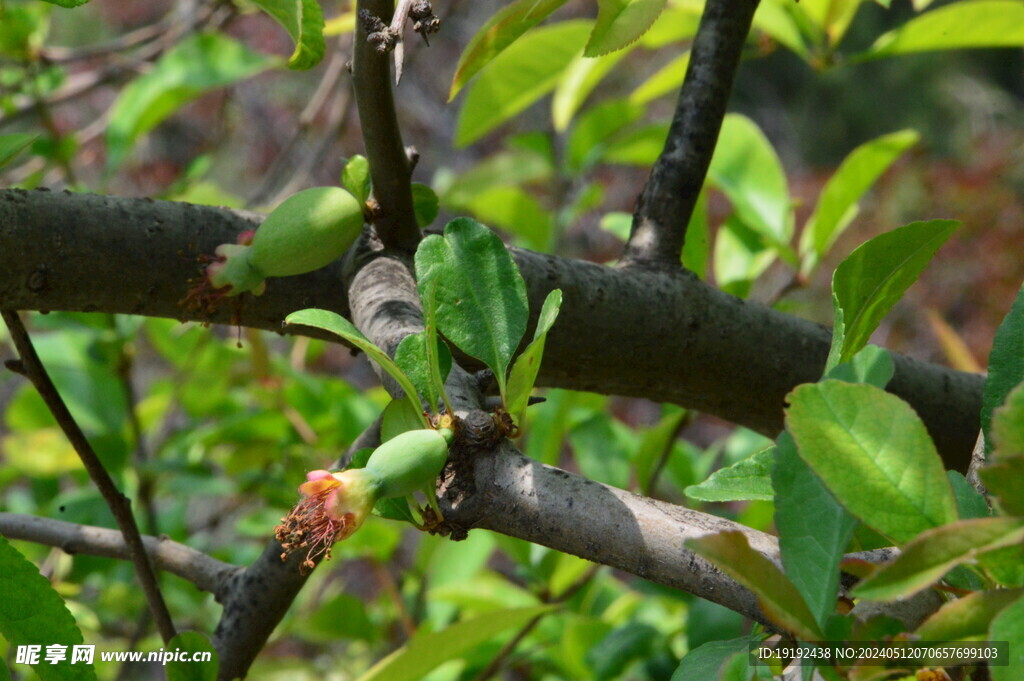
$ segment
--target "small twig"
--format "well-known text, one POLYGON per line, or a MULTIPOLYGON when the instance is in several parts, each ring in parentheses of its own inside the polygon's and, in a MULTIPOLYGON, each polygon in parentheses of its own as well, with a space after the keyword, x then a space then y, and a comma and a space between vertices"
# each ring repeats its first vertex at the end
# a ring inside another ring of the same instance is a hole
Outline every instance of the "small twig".
MULTIPOLYGON (((77 524, 59 520, 15 513, 0 512, 0 533, 6 537, 60 548, 68 554, 79 554, 121 559, 130 559, 129 548, 122 533, 117 530, 77 524)), ((201 590, 216 594, 227 577, 239 568, 235 566, 218 560, 202 552, 172 540, 145 535, 142 539, 146 552, 157 569, 173 574, 193 584, 201 590)))
MULTIPOLYGON (((411 171, 398 123, 390 80, 390 71, 386 54, 379 51, 369 42, 370 34, 364 21, 357 21, 353 55, 353 78, 355 95, 375 196, 380 208, 380 215, 375 221, 375 229, 382 242, 388 247, 411 253, 415 251, 421 237, 413 206, 411 188, 411 171)), ((392 0, 358 0, 357 7, 360 16, 372 15, 384 21, 391 18, 392 0)))
POLYGON ((630 237, 619 266, 639 266, 678 268, 687 227, 712 158, 727 106, 742 50, 759 0, 708 0, 695 37, 685 79, 682 85, 666 143, 636 203, 630 237))
POLYGON ((168 643, 175 635, 176 631, 146 553, 128 498, 119 491, 86 437, 68 409, 41 362, 28 334, 17 313, 3 309, 2 316, 10 332, 11 338, 20 356, 24 374, 33 384, 78 454, 87 472, 110 508, 121 531, 138 578, 163 640, 168 643))
POLYGON ((643 496, 653 497, 660 477, 672 453, 676 441, 684 428, 693 422, 695 412, 691 411, 687 411, 679 420, 665 444, 663 449, 646 485, 642 490, 643 496))

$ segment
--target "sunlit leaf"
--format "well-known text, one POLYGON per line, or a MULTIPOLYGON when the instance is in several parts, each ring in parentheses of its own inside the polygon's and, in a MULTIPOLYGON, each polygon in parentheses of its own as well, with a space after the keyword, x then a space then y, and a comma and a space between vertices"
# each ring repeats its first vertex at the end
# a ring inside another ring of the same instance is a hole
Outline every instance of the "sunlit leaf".
POLYGON ((494 58, 526 32, 564 4, 567 0, 516 0, 495 13, 473 37, 461 54, 449 94, 450 102, 472 77, 491 62, 494 58))
POLYGON ((346 163, 342 171, 342 184, 361 204, 366 202, 369 198, 372 190, 372 183, 368 161, 364 155, 353 155, 346 163))
POLYGON ((946 603, 926 620, 914 633, 923 641, 959 641, 982 637, 987 633, 992 620, 1000 611, 1023 595, 1024 589, 1006 589, 975 592, 946 603))
POLYGON ((930 11, 881 36, 863 56, 867 58, 887 57, 895 55, 937 50, 951 50, 969 48, 1024 47, 1024 4, 1016 0, 975 0, 951 3, 930 11))
POLYGON ((831 379, 819 383, 801 385, 789 394, 786 427, 796 441, 800 455, 846 508, 868 525, 901 543, 908 541, 924 530, 956 520, 955 502, 940 459, 926 429, 911 407, 897 397, 871 385, 847 383, 831 379))
POLYGON ((1009 311, 996 331, 989 357, 988 372, 983 392, 981 415, 981 425, 986 441, 986 451, 992 451, 996 438, 992 431, 993 412, 1005 403, 1012 390, 1024 381, 1024 287, 1022 285, 1009 311))
POLYGON ((857 585, 853 593, 856 597, 874 600, 893 600, 907 597, 934 583, 955 566, 972 559, 981 552, 1014 544, 1024 539, 1024 519, 1017 518, 995 517, 963 520, 925 531, 905 545, 896 559, 857 585))
POLYGON ((573 20, 542 27, 532 31, 506 49, 491 62, 469 89, 460 111, 456 128, 456 144, 461 147, 470 144, 511 118, 549 92, 556 86, 565 69, 581 50, 592 23, 584 20, 573 20))
POLYGON ((684 490, 686 495, 692 499, 715 502, 747 500, 771 500, 773 496, 771 477, 771 470, 775 455, 775 447, 769 447, 729 466, 716 471, 703 482, 697 485, 691 485, 684 490))
POLYGON ((552 101, 552 118, 556 132, 565 132, 573 118, 588 96, 606 75, 625 57, 630 53, 628 49, 616 53, 594 58, 579 56, 569 63, 555 89, 552 101))
POLYGON ((518 424, 522 424, 525 412, 542 360, 547 334, 556 321, 562 301, 562 293, 560 289, 555 289, 548 294, 540 312, 533 340, 516 360, 511 369, 508 386, 508 399, 506 408, 518 424))
POLYGON ((665 8, 667 0, 598 0, 598 13, 597 20, 584 52, 586 57, 597 57, 623 48, 639 39, 642 34, 648 30, 665 8))
POLYGON ((634 104, 645 104, 663 95, 678 91, 684 79, 689 64, 690 52, 687 50, 670 61, 645 80, 630 93, 629 101, 634 104))
POLYGON ((705 679, 709 680, 718 679, 721 670, 726 661, 738 654, 745 654, 748 650, 750 644, 759 642, 764 639, 764 634, 752 634, 738 639, 713 641, 701 645, 688 652, 680 662, 679 666, 673 674, 670 681, 691 681, 699 679, 705 679))

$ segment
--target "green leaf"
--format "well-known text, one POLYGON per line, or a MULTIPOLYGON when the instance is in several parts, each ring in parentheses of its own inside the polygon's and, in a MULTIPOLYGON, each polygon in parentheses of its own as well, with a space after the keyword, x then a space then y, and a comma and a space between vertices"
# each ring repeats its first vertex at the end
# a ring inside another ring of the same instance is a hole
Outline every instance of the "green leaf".
POLYGON ((437 217, 439 210, 439 200, 432 188, 427 185, 420 183, 411 183, 411 189, 415 216, 419 227, 424 228, 430 225, 437 217))
POLYGON ((832 281, 833 301, 836 314, 833 342, 826 369, 847 361, 864 346, 880 322, 920 274, 938 250, 960 225, 959 221, 933 220, 925 222, 915 222, 875 237, 854 250, 835 270, 832 281))
POLYGON ((554 216, 540 205, 538 200, 522 188, 507 184, 503 184, 480 191, 461 205, 481 221, 506 231, 520 238, 522 243, 534 250, 547 251, 555 224, 554 216))
POLYGON ((425 335, 425 354, 433 390, 444 404, 449 414, 454 412, 445 390, 445 383, 451 369, 452 363, 451 353, 446 343, 439 338, 436 317, 436 299, 437 281, 430 287, 426 298, 421 299, 422 306, 424 311, 425 335))
POLYGON ((993 418, 991 430, 994 447, 999 458, 1018 457, 1024 456, 1024 381, 1010 392, 1003 406, 997 409, 993 418))
POLYGON ((831 379, 814 384, 801 385, 787 396, 786 428, 796 441, 799 453, 843 505, 866 524, 902 544, 925 530, 956 520, 955 502, 940 459, 926 429, 911 407, 898 398, 874 386, 847 383, 831 379))
POLYGON ((632 51, 624 50, 619 52, 595 58, 590 58, 579 55, 567 66, 554 92, 552 99, 552 119, 556 132, 563 132, 568 128, 574 117, 589 95, 605 76, 632 51))
POLYGON ((372 182, 370 172, 369 163, 365 156, 359 155, 354 155, 346 163, 342 172, 342 182, 345 188, 363 205, 369 199, 372 189, 372 182))
POLYGON ((986 441, 986 452, 990 452, 995 444, 996 436, 992 431, 992 421, 995 410, 1004 404, 1013 389, 1024 381, 1024 287, 1022 285, 1009 311, 997 329, 989 357, 988 372, 983 392, 981 416, 981 425, 986 441))
POLYGON ((432 235, 422 241, 415 257, 418 286, 422 299, 436 280, 436 317, 439 330, 460 349, 483 362, 493 371, 504 400, 506 395, 506 370, 525 332, 528 315, 525 284, 514 262, 500 239, 483 225, 469 218, 459 218, 446 225, 444 236, 432 235))
POLYGON ((533 340, 516 360, 511 370, 509 378, 506 409, 514 417, 516 424, 522 424, 530 395, 537 377, 543 356, 547 333, 556 321, 562 301, 562 293, 559 288, 548 293, 542 306, 533 340))
MULTIPOLYGON (((421 429, 423 425, 420 419, 421 410, 414 409, 408 400, 402 399, 398 400, 392 399, 383 411, 382 417, 380 442, 383 443, 407 431, 421 429)), ((350 467, 357 468, 365 467, 365 459, 357 464, 357 460, 354 456, 350 467)))
POLYGON ((749 500, 773 500, 773 493, 771 479, 771 470, 775 455, 775 447, 769 447, 731 465, 716 471, 700 484, 688 486, 683 492, 692 499, 714 502, 749 500))
POLYGON ((801 595, 778 567, 762 554, 750 548, 745 535, 739 531, 728 531, 686 541, 686 545, 710 561, 752 591, 756 596, 763 612, 782 628, 807 641, 823 640, 824 636, 801 595))
POLYGON ((665 8, 666 0, 598 0, 598 17, 584 52, 585 57, 595 57, 619 50, 639 39, 652 25, 665 8))
POLYGON ((914 130, 903 130, 874 139, 860 146, 848 155, 826 184, 820 196, 814 212, 806 223, 800 239, 800 253, 803 259, 801 269, 806 274, 813 270, 820 260, 831 248, 858 212, 858 202, 877 180, 907 148, 915 144, 920 137, 914 130))
POLYGON ((566 165, 574 172, 578 174, 596 164, 605 150, 609 138, 640 118, 643 113, 643 108, 621 99, 613 99, 601 103, 588 109, 575 120, 566 143, 565 154, 566 165))
POLYGON ((952 3, 918 16, 900 27, 881 36, 862 58, 874 58, 927 51, 972 48, 1013 47, 1024 46, 1024 6, 1018 0, 977 0, 952 3))
POLYGON ((23 556, 4 538, 0 537, 0 599, 0 633, 12 648, 21 645, 41 645, 40 663, 31 666, 43 681, 71 681, 83 680, 96 681, 93 664, 63 662, 56 664, 45 663, 46 645, 66 645, 67 660, 71 660, 72 646, 83 644, 83 638, 74 619, 60 596, 34 565, 23 556))
POLYGON ((2 658, 0 658, 0 681, 12 681, 6 664, 2 658))
POLYGON ((295 44, 295 49, 288 62, 289 68, 299 70, 309 69, 317 65, 322 59, 325 53, 324 26, 324 18, 318 0, 254 0, 252 1, 286 29, 295 44))
POLYGON ((1018 681, 1024 677, 1024 597, 1021 597, 1003 609, 993 621, 989 630, 988 641, 1007 641, 1009 650, 1009 662, 1008 666, 990 665, 989 671, 992 681, 1018 681))
MULTIPOLYGON (((285 320, 285 325, 301 325, 322 329, 335 334, 354 345, 361 350, 396 381, 415 410, 422 411, 415 387, 409 379, 389 356, 368 339, 350 322, 336 313, 326 310, 311 308, 291 313, 285 320)), ((427 427, 426 419, 421 414, 421 422, 427 427)))
POLYGON ((150 70, 127 85, 109 111, 110 123, 107 130, 108 169, 112 171, 120 165, 136 140, 150 131, 185 104, 209 90, 226 86, 254 75, 274 65, 276 61, 253 52, 237 41, 220 34, 208 33, 190 36, 165 53, 150 70))
MULTIPOLYGON (((406 336, 396 350, 394 361, 414 385, 418 394, 424 398, 430 406, 431 411, 436 413, 441 399, 441 394, 433 379, 432 370, 428 358, 427 335, 425 331, 406 336)), ((439 339, 435 338, 435 344, 442 380, 447 377, 452 365, 452 357, 447 345, 439 339)))
POLYGON ((664 414, 657 424, 644 430, 633 458, 636 478, 641 492, 644 496, 652 496, 652 479, 659 466, 669 463, 665 458, 670 455, 682 425, 687 416, 686 410, 666 404, 662 410, 664 414))
POLYGON ((199 653, 206 653, 210 654, 210 660, 201 662, 192 661, 191 654, 188 661, 171 661, 167 663, 166 668, 167 681, 216 681, 219 667, 218 655, 212 644, 205 634, 195 631, 185 631, 177 634, 167 645, 168 651, 180 649, 194 654, 199 653))
POLYGON ((991 516, 991 511, 986 500, 966 479, 960 472, 950 470, 946 472, 956 501, 959 517, 963 519, 982 518, 991 516))
POLYGON ((866 383, 882 389, 886 388, 894 373, 894 365, 890 353, 883 348, 873 345, 867 345, 853 356, 850 361, 839 365, 828 372, 826 378, 832 378, 850 383, 866 383))
POLYGON ((564 4, 567 0, 517 0, 494 14, 472 38, 460 56, 449 94, 450 102, 472 77, 521 36, 564 4))
POLYGON ((740 219, 773 245, 781 246, 788 243, 793 234, 794 218, 785 172, 773 147, 754 122, 740 114, 729 114, 724 119, 720 136, 708 172, 709 181, 728 197, 740 219))
POLYGON ((720 672, 727 661, 735 655, 747 652, 751 643, 757 643, 764 639, 764 634, 752 634, 741 638, 724 641, 712 641, 701 645, 686 654, 673 674, 670 681, 691 681, 702 680, 713 681, 718 679, 720 672))
POLYGON ((765 0, 759 4, 753 19, 753 27, 765 33, 780 44, 786 47, 805 60, 809 60, 810 55, 804 33, 801 29, 802 19, 806 19, 806 14, 800 6, 794 5, 786 0, 765 0))
POLYGON ((456 146, 463 147, 479 139, 532 104, 555 87, 565 69, 581 50, 592 23, 585 20, 572 20, 538 28, 514 43, 495 58, 470 88, 460 111, 455 134, 456 146))
POLYGON ((509 629, 522 627, 534 618, 551 611, 555 606, 544 605, 532 607, 490 611, 480 616, 461 621, 437 632, 427 632, 422 629, 406 644, 380 661, 358 679, 358 681, 420 681, 431 671, 444 662, 462 657, 477 648, 488 643, 496 636, 509 629))
POLYGON ((655 99, 671 92, 677 92, 683 82, 689 64, 690 52, 687 50, 670 61, 649 77, 629 94, 629 102, 638 105, 645 104, 655 99))
POLYGON ((1018 543, 1024 538, 1024 518, 993 517, 960 521, 925 531, 905 546, 896 560, 885 566, 857 585, 853 592, 854 597, 887 601, 908 597, 938 581, 944 574, 956 566, 973 559, 980 553, 1018 543))
POLYGON ((1013 457, 1003 460, 997 461, 980 469, 979 473, 990 494, 996 498, 999 507, 1005 514, 1024 515, 1024 457, 1013 457))
POLYGON ((0 167, 4 166, 12 160, 19 153, 37 139, 40 135, 25 133, 13 133, 11 134, 0 135, 0 167))
POLYGON ((1007 606, 1024 594, 1024 589, 1003 589, 975 592, 946 603, 926 620, 915 632, 922 641, 959 641, 979 638, 985 636, 994 617, 1007 606))
POLYGON ((66 8, 73 8, 81 6, 89 2, 89 0, 43 0, 46 2, 66 8))
POLYGON ((664 147, 670 125, 666 122, 661 122, 647 125, 619 136, 609 142, 603 157, 604 162, 616 164, 639 166, 650 166, 656 161, 664 147))
POLYGON ((684 267, 694 273, 702 280, 706 280, 708 262, 710 250, 710 229, 707 206, 707 190, 702 190, 699 194, 688 224, 682 254, 682 263, 684 267))
POLYGON ((839 567, 844 551, 852 536, 856 521, 835 499, 822 482, 799 456, 790 433, 782 432, 777 441, 776 463, 772 470, 772 486, 775 492, 775 524, 779 535, 780 553, 786 574, 803 596, 818 624, 823 626, 829 616, 835 611, 840 573, 839 567))
POLYGON ((718 287, 730 294, 743 298, 749 295, 752 283, 778 258, 776 252, 767 247, 762 237, 734 214, 726 219, 716 234, 713 257, 714 276, 718 287))

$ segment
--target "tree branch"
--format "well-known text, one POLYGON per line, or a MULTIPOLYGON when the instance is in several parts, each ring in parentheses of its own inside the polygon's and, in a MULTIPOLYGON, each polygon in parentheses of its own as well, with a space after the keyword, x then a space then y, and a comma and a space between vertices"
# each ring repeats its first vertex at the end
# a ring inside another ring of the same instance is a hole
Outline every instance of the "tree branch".
MULTIPOLYGON (((412 169, 403 144, 394 104, 387 53, 380 51, 368 41, 367 27, 362 20, 356 22, 356 32, 353 49, 353 83, 362 132, 373 185, 374 196, 380 208, 379 216, 374 220, 374 226, 381 239, 390 247, 410 253, 414 252, 421 237, 413 206, 410 181, 412 169)), ((394 8, 393 0, 357 0, 357 16, 362 17, 366 11, 386 23, 390 21, 394 8)))
MULTIPOLYGON (((566 296, 558 322, 549 333, 539 385, 645 398, 711 413, 772 437, 782 429, 784 397, 797 384, 819 379, 830 344, 830 333, 819 325, 725 294, 688 273, 611 268, 585 262, 511 249, 527 284, 533 321, 548 291, 560 287, 566 296)), ((0 304, 11 309, 98 311, 185 319, 186 313, 177 304, 199 272, 197 257, 257 226, 261 216, 251 213, 169 202, 44 191, 0 190, 0 304)), ((894 354, 896 372, 888 390, 908 401, 926 423, 948 467, 966 471, 978 430, 983 378, 894 354)), ((339 293, 340 263, 308 275, 271 280, 263 297, 241 296, 237 324, 280 332, 283 318, 299 308, 318 307, 348 315, 348 303, 339 293)), ((234 311, 226 306, 209 320, 231 325, 234 311)), ((305 328, 288 333, 317 334, 305 328)))
POLYGON ((654 165, 635 207, 630 237, 620 261, 621 266, 649 266, 678 268, 687 227, 712 158, 726 110, 743 47, 759 0, 707 0, 693 45, 685 79, 682 85, 664 149, 654 165))
POLYGON ((37 355, 30 338, 17 313, 3 309, 1 314, 20 357, 18 361, 8 362, 8 368, 23 375, 31 381, 80 458, 89 476, 100 492, 111 511, 120 529, 145 597, 165 643, 169 642, 176 634, 175 629, 144 547, 131 507, 130 500, 119 491, 86 437, 68 409, 37 355))
MULTIPOLYGON (((59 548, 69 554, 81 554, 130 560, 128 545, 120 531, 28 515, 0 512, 0 534, 10 539, 23 540, 59 548)), ((143 535, 142 540, 145 550, 155 569, 171 573, 193 584, 201 590, 217 594, 223 584, 238 568, 187 546, 167 539, 143 535)))

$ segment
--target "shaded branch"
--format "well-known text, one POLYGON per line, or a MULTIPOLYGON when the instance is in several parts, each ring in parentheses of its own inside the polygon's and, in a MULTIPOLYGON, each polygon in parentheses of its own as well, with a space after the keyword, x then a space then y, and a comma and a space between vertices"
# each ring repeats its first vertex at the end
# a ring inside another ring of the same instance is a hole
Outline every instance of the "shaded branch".
POLYGON ((707 0, 694 41, 685 79, 680 91, 664 149, 656 162, 635 206, 630 236, 620 262, 621 266, 639 265, 678 268, 687 228, 715 149, 744 44, 759 0, 707 0))
MULTIPOLYGON (((412 169, 403 144, 394 103, 387 53, 380 51, 368 41, 368 28, 364 21, 357 21, 353 52, 353 84, 367 159, 369 163, 374 195, 379 207, 379 215, 373 223, 377 232, 387 246, 410 253, 414 252, 421 237, 413 206, 410 181, 412 169)), ((368 13, 386 23, 391 19, 394 7, 393 0, 357 0, 357 15, 361 17, 368 13)))
MULTIPOLYGON (((831 334, 820 325, 730 296, 687 273, 614 268, 511 248, 527 285, 533 324, 546 294, 555 287, 566 294, 558 322, 549 333, 539 385, 646 398, 707 412, 773 437, 782 428, 784 397, 795 385, 819 379, 827 355, 831 334)), ((0 190, 0 304, 8 308, 123 313, 181 319, 186 313, 176 305, 199 272, 197 257, 257 226, 261 215, 180 203, 44 191, 0 190)), ((894 354, 895 376, 888 389, 910 403, 926 423, 948 467, 965 471, 978 433, 983 378, 894 354)), ((348 304, 339 291, 340 263, 308 275, 271 280, 263 297, 241 296, 238 324, 281 332, 282 318, 299 308, 320 307, 348 316, 348 304)), ((210 320, 231 325, 234 311, 225 306, 210 320)))
MULTIPOLYGON (((130 560, 128 547, 120 531, 28 515, 0 512, 0 534, 10 539, 23 540, 59 548, 69 554, 80 554, 130 560)), ((143 535, 142 540, 146 552, 155 569, 171 573, 193 584, 201 590, 216 594, 230 575, 239 568, 184 545, 164 538, 143 535)))
POLYGON ((175 636, 176 632, 146 553, 128 498, 120 492, 81 429, 74 419, 41 362, 17 313, 3 309, 1 313, 21 360, 6 362, 9 369, 23 375, 31 381, 80 458, 90 478, 96 486, 110 509, 121 531, 138 579, 164 642, 168 642, 175 636))

